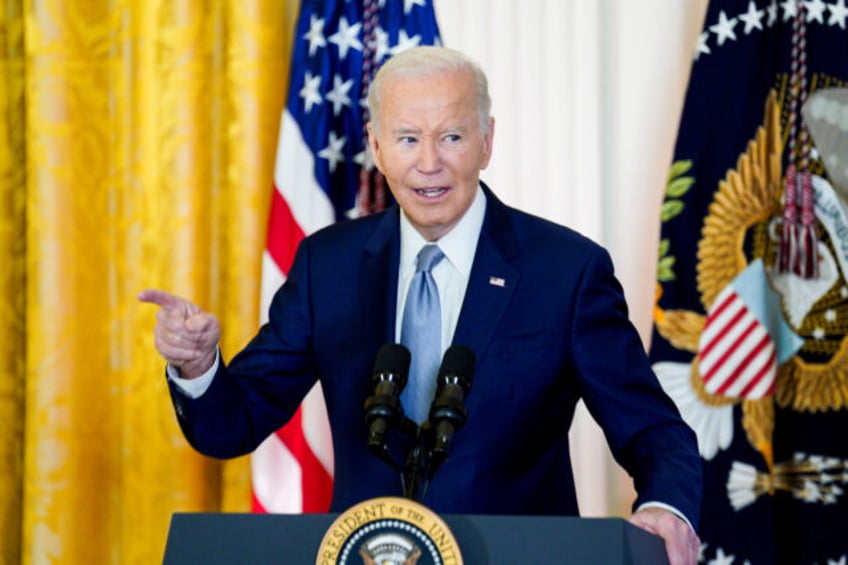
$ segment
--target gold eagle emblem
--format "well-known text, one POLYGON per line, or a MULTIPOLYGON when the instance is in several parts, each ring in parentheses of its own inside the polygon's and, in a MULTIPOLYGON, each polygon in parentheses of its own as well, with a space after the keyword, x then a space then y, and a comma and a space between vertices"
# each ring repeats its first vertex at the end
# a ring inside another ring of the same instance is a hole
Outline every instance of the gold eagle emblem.
MULTIPOLYGON (((704 311, 709 311, 717 295, 747 267, 750 261, 759 258, 768 266, 776 263, 777 247, 774 228, 781 218, 783 181, 782 156, 785 135, 781 128, 780 106, 777 93, 772 89, 767 99, 763 123, 738 159, 736 167, 728 171, 715 192, 703 225, 697 251, 697 288, 704 311)), ((690 383, 699 400, 708 406, 716 407, 742 403, 742 424, 749 443, 761 453, 770 471, 774 468, 772 444, 776 404, 798 411, 811 412, 844 409, 848 398, 848 290, 845 272, 839 272, 836 283, 826 290, 805 314, 802 322, 793 328, 805 340, 801 350, 787 362, 778 367, 774 395, 756 401, 713 395, 706 391, 695 358, 690 365, 690 383), (820 327, 829 327, 828 339, 821 339, 820 327)), ((658 333, 676 348, 690 352, 697 357, 700 336, 706 321, 705 315, 683 310, 663 310, 658 303, 663 289, 658 282, 654 321, 658 333)), ((838 253, 825 231, 821 230, 821 242, 834 254, 838 253)))

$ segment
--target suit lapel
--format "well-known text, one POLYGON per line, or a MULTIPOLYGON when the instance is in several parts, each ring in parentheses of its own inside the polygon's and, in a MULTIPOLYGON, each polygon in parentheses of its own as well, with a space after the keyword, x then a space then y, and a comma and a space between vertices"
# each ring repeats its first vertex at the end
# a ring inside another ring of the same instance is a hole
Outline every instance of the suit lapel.
POLYGON ((398 269, 400 249, 399 222, 399 209, 395 206, 384 215, 365 247, 365 252, 359 279, 359 289, 363 310, 363 318, 366 322, 361 330, 370 332, 370 337, 373 341, 375 350, 382 344, 394 341, 398 278, 398 269))
POLYGON ((453 343, 470 346, 479 358, 482 356, 501 318, 515 291, 519 278, 519 271, 510 263, 520 252, 508 208, 483 184, 487 199, 487 208, 463 304, 454 337, 453 343))
MULTIPOLYGON (((512 263, 520 252, 509 208, 496 198, 489 188, 483 184, 487 199, 487 209, 453 342, 471 347, 479 358, 484 352, 517 286, 519 273, 512 263)), ((399 207, 393 206, 381 219, 365 248, 365 254, 359 279, 359 288, 365 323, 362 331, 367 332, 375 350, 384 343, 395 341, 395 330, 400 243, 399 228, 399 207)))

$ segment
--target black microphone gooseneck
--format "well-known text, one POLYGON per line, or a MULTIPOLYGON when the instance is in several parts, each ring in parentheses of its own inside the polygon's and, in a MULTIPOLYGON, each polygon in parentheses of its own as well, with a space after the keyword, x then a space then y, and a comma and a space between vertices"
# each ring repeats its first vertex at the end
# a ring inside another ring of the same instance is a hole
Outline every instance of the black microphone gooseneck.
POLYGON ((438 374, 436 394, 429 415, 429 422, 433 430, 433 443, 429 453, 428 477, 432 479, 440 465, 446 460, 454 434, 466 424, 467 412, 464 401, 472 385, 476 364, 476 358, 472 349, 462 345, 453 345, 446 352, 438 374))
POLYGON ((420 481, 426 470, 424 459, 425 452, 423 442, 422 428, 418 426, 416 435, 409 450, 407 459, 405 465, 405 472, 402 473, 404 490, 403 491, 404 497, 411 500, 420 501, 418 494, 420 481))
POLYGON ((386 343, 378 351, 372 373, 373 394, 365 400, 364 414, 368 430, 367 444, 369 451, 387 462, 399 472, 402 468, 390 458, 387 446, 387 432, 402 420, 402 413, 399 397, 407 382, 411 356, 409 351, 405 346, 394 343, 386 343))

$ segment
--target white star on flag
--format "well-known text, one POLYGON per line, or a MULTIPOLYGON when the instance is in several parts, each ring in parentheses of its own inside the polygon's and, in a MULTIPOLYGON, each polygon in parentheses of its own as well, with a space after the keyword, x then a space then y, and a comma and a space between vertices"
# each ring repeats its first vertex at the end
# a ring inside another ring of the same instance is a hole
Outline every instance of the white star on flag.
POLYGON ((312 14, 309 31, 303 37, 309 41, 309 56, 312 57, 319 47, 323 47, 326 46, 326 41, 323 34, 324 20, 312 14))
POLYGON ((391 50, 392 54, 396 54, 406 50, 412 47, 419 46, 421 38, 417 35, 410 37, 405 30, 400 30, 398 40, 398 44, 391 50))
POLYGON ((717 24, 710 26, 710 30, 717 35, 717 42, 719 46, 722 46, 727 39, 736 40, 736 36, 733 28, 734 28, 738 22, 736 17, 728 19, 724 11, 721 11, 719 15, 719 21, 717 24))
POLYGON ((409 14, 411 10, 412 10, 414 6, 418 6, 425 7, 425 0, 404 0, 404 13, 409 14))
POLYGON ((751 33, 755 28, 761 30, 763 29, 762 23, 762 19, 765 13, 763 10, 757 10, 754 1, 750 0, 748 7, 748 11, 744 14, 740 14, 739 19, 745 23, 744 33, 747 35, 751 33))
POLYGON ((699 35, 696 47, 694 59, 697 61, 701 54, 710 54, 711 50, 707 44, 709 36, 709 32, 703 32, 699 35))
POLYGON ((314 105, 323 103, 319 92, 321 80, 321 76, 312 76, 311 73, 307 72, 304 79, 304 83, 299 93, 300 97, 304 100, 305 111, 309 113, 314 105))
POLYGON ((379 26, 376 31, 376 58, 378 61, 382 61, 384 57, 390 53, 389 40, 388 33, 381 28, 379 26))
POLYGON ((798 6, 797 5, 796 0, 785 0, 781 3, 781 7, 784 12, 783 22, 789 21, 796 16, 798 6))
POLYGON ((768 15, 767 26, 771 27, 776 23, 778 16, 778 7, 775 3, 771 3, 766 9, 768 15))
POLYGON ((807 12, 806 21, 808 23, 816 21, 824 25, 824 12, 827 5, 821 0, 812 0, 804 3, 804 6, 807 12))
POLYGON ((338 137, 334 131, 329 131, 329 137, 330 137, 328 146, 318 152, 318 156, 328 160, 330 172, 334 172, 339 162, 344 161, 343 149, 347 139, 346 136, 338 137))
POLYGON ((848 7, 846 7, 845 0, 838 0, 838 2, 832 5, 828 5, 828 9, 830 10, 831 14, 828 21, 828 25, 833 25, 838 24, 841 29, 846 29, 846 18, 848 18, 848 7))
POLYGON ((342 17, 339 24, 339 30, 329 37, 329 41, 337 45, 339 49, 340 58, 345 59, 350 48, 360 51, 364 48, 358 37, 362 24, 358 23, 350 26, 346 18, 342 17))
POLYGON ((348 93, 353 85, 353 80, 351 79, 344 81, 340 75, 336 74, 334 77, 334 85, 333 89, 327 93, 326 98, 333 103, 333 112, 335 116, 338 116, 344 107, 351 107, 351 100, 348 93))

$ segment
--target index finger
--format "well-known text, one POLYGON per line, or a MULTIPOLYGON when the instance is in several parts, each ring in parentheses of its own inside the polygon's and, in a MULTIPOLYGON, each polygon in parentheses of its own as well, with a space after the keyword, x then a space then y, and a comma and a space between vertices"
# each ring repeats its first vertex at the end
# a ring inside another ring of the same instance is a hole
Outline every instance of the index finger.
POLYGON ((147 289, 142 291, 138 295, 138 300, 142 302, 155 304, 166 310, 171 311, 178 309, 181 303, 181 299, 175 295, 162 290, 154 289, 147 289))

